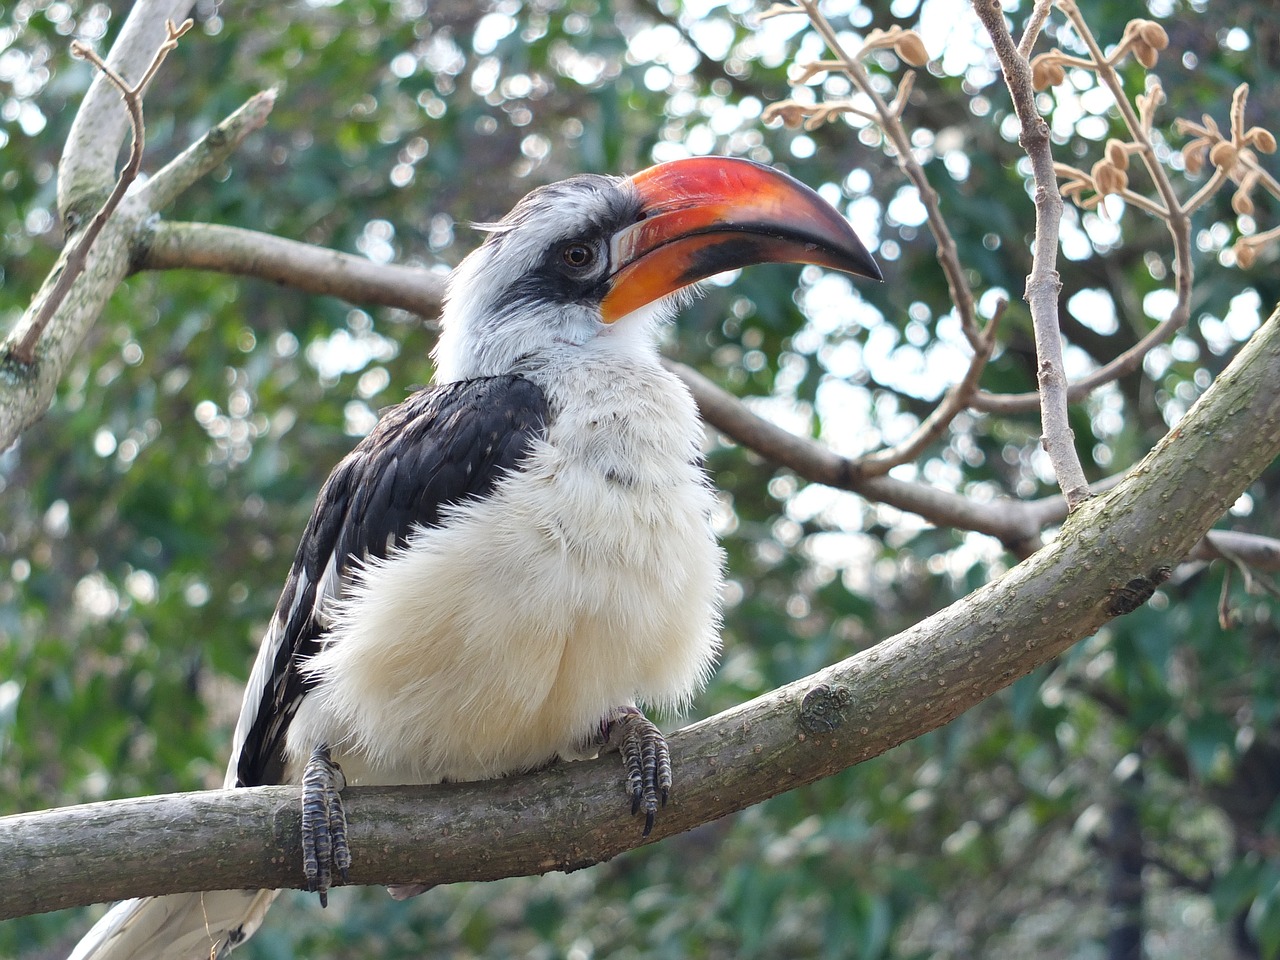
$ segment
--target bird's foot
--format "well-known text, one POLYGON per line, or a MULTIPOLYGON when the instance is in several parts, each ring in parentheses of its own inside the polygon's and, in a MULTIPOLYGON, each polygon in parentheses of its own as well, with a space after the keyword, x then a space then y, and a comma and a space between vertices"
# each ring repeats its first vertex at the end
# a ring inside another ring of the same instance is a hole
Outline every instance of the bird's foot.
POLYGON ((339 764, 332 761, 328 744, 320 744, 314 750, 303 772, 302 823, 303 866, 309 890, 318 893, 322 908, 327 905, 327 893, 332 883, 335 869, 343 882, 347 882, 351 857, 346 835, 347 823, 340 792, 346 785, 339 764))
POLYGON ((626 769, 628 790, 632 799, 632 815, 643 811, 645 815, 644 837, 650 834, 659 808, 667 803, 672 783, 672 771, 669 747, 661 731, 636 706, 624 706, 611 711, 601 722, 600 736, 602 745, 620 752, 626 769))

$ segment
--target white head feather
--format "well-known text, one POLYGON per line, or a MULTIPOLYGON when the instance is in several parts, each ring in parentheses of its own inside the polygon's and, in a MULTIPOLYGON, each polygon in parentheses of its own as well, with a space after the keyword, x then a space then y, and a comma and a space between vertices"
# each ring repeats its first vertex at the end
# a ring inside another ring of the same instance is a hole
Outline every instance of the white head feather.
POLYGON ((483 244, 464 259, 451 275, 441 320, 442 332, 433 351, 437 383, 516 372, 557 362, 571 362, 576 351, 603 349, 624 353, 656 353, 655 324, 673 313, 669 298, 610 325, 601 320, 600 301, 610 286, 610 237, 639 219, 640 201, 628 180, 614 177, 582 175, 532 191, 500 222, 481 227, 489 232, 483 244), (589 245, 595 259, 588 270, 570 270, 563 260, 563 250, 574 244, 589 245))

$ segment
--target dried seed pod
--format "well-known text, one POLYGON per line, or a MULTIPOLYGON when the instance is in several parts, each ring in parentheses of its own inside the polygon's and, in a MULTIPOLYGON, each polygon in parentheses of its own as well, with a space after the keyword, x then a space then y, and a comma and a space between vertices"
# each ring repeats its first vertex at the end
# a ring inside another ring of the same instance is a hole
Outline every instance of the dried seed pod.
POLYGON ((763 110, 762 119, 766 122, 770 122, 776 119, 781 119, 784 125, 790 128, 797 128, 801 126, 813 108, 804 106, 793 101, 785 101, 780 103, 770 104, 763 110))
POLYGON ((1244 216, 1251 216, 1254 212, 1254 204, 1248 192, 1242 189, 1235 192, 1232 197, 1231 205, 1234 212, 1239 215, 1244 216))
POLYGON ((1203 169, 1206 153, 1207 144, 1203 138, 1198 138, 1185 144, 1181 151, 1185 168, 1190 175, 1197 175, 1203 169))
POLYGON ((1098 193, 1102 195, 1112 194, 1121 192, 1127 187, 1128 181, 1126 172, 1113 165, 1108 160, 1104 159, 1096 162, 1091 171, 1091 175, 1098 193))
POLYGON ((1065 70, 1052 53, 1046 53, 1035 57, 1031 63, 1033 88, 1037 90, 1043 90, 1063 83, 1066 78, 1065 70))
POLYGON ((1114 166, 1121 170, 1127 170, 1129 163, 1128 153, 1123 142, 1117 139, 1113 138, 1107 141, 1105 149, 1105 155, 1107 160, 1114 166))
POLYGON ((1257 250, 1255 246, 1243 238, 1232 247, 1237 265, 1243 269, 1248 269, 1252 267, 1256 261, 1257 255, 1257 250))
POLYGON ((895 52, 900 59, 909 65, 915 67, 922 67, 928 63, 929 57, 925 46, 920 36, 915 31, 909 30, 903 32, 897 39, 894 45, 895 52))
POLYGON ((1143 66, 1149 69, 1154 68, 1158 61, 1158 49, 1140 39, 1136 39, 1132 48, 1135 59, 1143 66))
POLYGON ((1245 135, 1245 142, 1260 152, 1266 154, 1274 153, 1277 148, 1277 142, 1275 136, 1267 129, 1256 126, 1249 129, 1245 135))
POLYGON ((1138 37, 1146 44, 1158 51, 1168 48, 1169 40, 1167 32, 1160 24, 1149 20, 1133 21, 1139 24, 1137 31, 1138 37))
POLYGON ((1209 152, 1209 159, 1215 166, 1228 171, 1234 166, 1238 158, 1238 151, 1235 145, 1228 141, 1221 141, 1213 145, 1209 152))

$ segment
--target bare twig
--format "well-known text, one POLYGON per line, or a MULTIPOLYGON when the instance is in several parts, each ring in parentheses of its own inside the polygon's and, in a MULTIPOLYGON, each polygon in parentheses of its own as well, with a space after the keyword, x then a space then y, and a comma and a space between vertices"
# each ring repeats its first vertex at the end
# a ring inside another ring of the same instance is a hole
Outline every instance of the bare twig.
POLYGON ((75 246, 62 265, 62 272, 19 341, 11 347, 11 356, 20 363, 29 365, 34 362, 36 345, 52 317, 84 270, 90 249, 140 171, 145 141, 145 131, 142 108, 142 95, 170 51, 176 48, 178 39, 192 27, 193 21, 189 19, 177 27, 170 21, 166 22, 167 39, 159 48, 138 83, 132 86, 89 47, 78 41, 72 41, 72 53, 90 61, 117 87, 128 110, 132 133, 132 144, 129 158, 109 196, 82 234, 74 241, 75 246))
POLYGON ((990 321, 984 330, 964 378, 949 389, 942 401, 911 435, 900 444, 860 457, 856 462, 856 469, 866 477, 880 476, 888 473, 893 467, 914 459, 942 434, 958 414, 969 407, 983 372, 994 348, 999 321, 1007 306, 1007 301, 1002 299, 998 304, 990 321))
MULTIPOLYGON (((974 294, 959 259, 958 249, 940 209, 940 202, 915 154, 900 115, 906 103, 901 86, 892 104, 887 102, 873 84, 857 56, 848 53, 835 30, 820 10, 817 0, 799 0, 798 8, 772 8, 772 14, 803 11, 833 54, 832 69, 838 68, 873 104, 876 123, 892 145, 899 168, 915 188, 926 211, 928 225, 937 245, 937 257, 947 282, 950 295, 965 335, 974 349, 978 350, 981 333, 977 322, 974 294)), ((892 35, 885 34, 885 41, 892 42, 892 35)))
POLYGON ((1024 58, 1028 58, 1049 16, 1052 6, 1052 0, 1036 0, 1033 10, 1018 44, 1018 54, 1024 58))
MULTIPOLYGON (((73 120, 58 163, 57 182, 57 208, 67 235, 78 233, 102 204, 117 179, 120 148, 130 128, 128 111, 115 84, 103 73, 94 69, 92 82, 73 120)), ((167 38, 166 21, 182 22, 188 15, 194 0, 137 0, 132 3, 106 58, 108 64, 123 77, 140 76, 153 58, 155 51, 167 38)))
POLYGON ((1050 145, 1048 125, 1037 111, 1029 61, 1015 47, 998 0, 974 0, 973 7, 992 39, 994 50, 1001 64, 1021 128, 1020 142, 1030 159, 1035 183, 1036 226, 1031 275, 1027 279, 1026 296, 1032 317, 1038 362, 1038 382, 1041 396, 1042 444, 1047 452, 1069 508, 1073 509, 1089 497, 1088 485, 1075 447, 1068 417, 1067 383, 1058 316, 1058 301, 1061 283, 1055 267, 1062 207, 1050 145))

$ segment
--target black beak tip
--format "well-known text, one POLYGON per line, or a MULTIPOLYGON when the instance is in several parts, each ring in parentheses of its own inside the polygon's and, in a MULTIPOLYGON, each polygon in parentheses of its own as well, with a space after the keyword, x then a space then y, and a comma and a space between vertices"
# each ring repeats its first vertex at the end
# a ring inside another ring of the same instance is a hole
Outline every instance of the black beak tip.
POLYGON ((876 260, 860 241, 853 235, 856 246, 852 246, 846 252, 847 265, 842 268, 852 275, 882 282, 884 278, 882 271, 876 260))

